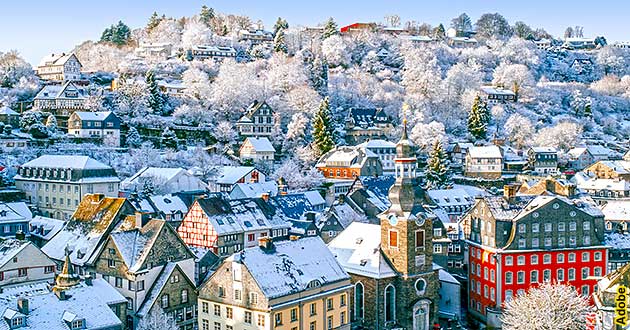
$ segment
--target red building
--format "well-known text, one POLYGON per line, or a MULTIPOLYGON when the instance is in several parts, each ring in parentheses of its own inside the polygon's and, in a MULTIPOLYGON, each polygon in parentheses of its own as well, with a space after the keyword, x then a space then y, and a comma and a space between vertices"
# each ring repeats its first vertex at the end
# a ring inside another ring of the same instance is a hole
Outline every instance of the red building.
POLYGON ((341 33, 362 32, 360 31, 374 31, 378 28, 376 23, 354 23, 349 25, 341 27, 340 30, 341 33))
POLYGON ((491 196, 478 199, 475 205, 464 217, 462 223, 469 248, 468 254, 469 276, 469 312, 489 326, 500 326, 499 318, 503 303, 515 296, 524 293, 531 287, 547 281, 571 284, 580 294, 590 296, 595 290, 598 278, 606 274, 607 252, 603 242, 603 216, 599 210, 588 201, 558 196, 511 196, 491 196))

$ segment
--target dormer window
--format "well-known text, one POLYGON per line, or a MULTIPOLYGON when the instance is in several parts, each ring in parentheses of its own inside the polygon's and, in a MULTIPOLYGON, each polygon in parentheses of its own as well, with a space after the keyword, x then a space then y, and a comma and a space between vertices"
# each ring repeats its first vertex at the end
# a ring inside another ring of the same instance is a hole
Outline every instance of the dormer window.
POLYGON ((84 320, 82 319, 78 319, 80 320, 76 320, 72 321, 71 325, 71 329, 83 329, 84 327, 84 320))
POLYGON ((321 282, 318 280, 311 280, 307 285, 307 289, 309 289, 316 288, 321 286, 321 282))

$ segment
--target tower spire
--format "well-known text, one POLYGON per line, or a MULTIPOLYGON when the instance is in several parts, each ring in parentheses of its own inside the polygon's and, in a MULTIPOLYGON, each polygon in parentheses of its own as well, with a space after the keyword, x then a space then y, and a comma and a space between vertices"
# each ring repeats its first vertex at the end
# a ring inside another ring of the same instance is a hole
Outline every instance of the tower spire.
POLYGON ((407 118, 406 114, 408 109, 409 109, 409 105, 406 103, 404 103, 402 107, 403 113, 403 130, 401 138, 401 140, 406 140, 408 139, 407 128, 407 118))
POLYGON ((59 291, 66 289, 78 284, 80 281, 80 277, 74 273, 70 258, 70 251, 67 245, 65 248, 65 259, 63 267, 61 272, 56 278, 54 290, 59 291))

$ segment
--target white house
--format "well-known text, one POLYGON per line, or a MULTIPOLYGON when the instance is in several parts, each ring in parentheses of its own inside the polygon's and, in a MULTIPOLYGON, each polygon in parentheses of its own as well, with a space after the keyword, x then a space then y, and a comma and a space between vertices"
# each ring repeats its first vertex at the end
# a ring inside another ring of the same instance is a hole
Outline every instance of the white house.
POLYGON ((235 185, 239 183, 252 183, 265 182, 266 178, 265 174, 261 172, 253 166, 224 166, 219 168, 215 177, 210 180, 209 185, 210 192, 231 192, 235 185))
POLYGON ((278 193, 278 184, 274 181, 266 181, 268 182, 248 183, 239 183, 235 184, 232 190, 229 195, 231 199, 259 198, 266 194, 270 197, 276 196, 278 193))
POLYGON ((120 146, 120 120, 112 111, 100 112, 90 112, 76 111, 69 116, 68 123, 68 132, 79 138, 94 138, 101 139, 106 145, 116 147, 120 146))
POLYGON ((149 167, 144 167, 132 176, 124 180, 121 184, 122 189, 128 191, 142 191, 146 184, 151 181, 153 186, 154 192, 158 194, 170 194, 185 191, 197 191, 206 189, 206 184, 188 171, 182 168, 171 168, 149 167))
POLYGON ((357 147, 369 150, 377 155, 381 162, 383 173, 383 175, 393 175, 395 171, 394 159, 396 156, 396 144, 392 142, 384 140, 378 139, 373 140, 369 140, 365 142, 358 145, 357 147))
POLYGON ((274 159, 275 149, 267 137, 247 137, 243 143, 240 148, 239 153, 241 161, 250 160, 257 162, 273 162, 274 159))
POLYGON ((26 240, 10 239, 0 242, 0 287, 12 286, 20 284, 50 281, 54 280, 55 276, 55 262, 51 259, 32 243, 26 240))
POLYGON ((501 151, 499 147, 495 145, 491 145, 489 146, 474 146, 469 148, 466 155, 465 164, 465 172, 466 176, 492 178, 497 178, 501 176, 503 165, 503 159, 501 151))
POLYGON ((67 54, 63 53, 59 54, 52 54, 43 58, 35 70, 38 76, 43 80, 59 81, 78 80, 80 77, 82 65, 74 53, 67 54))
POLYGON ((587 147, 576 147, 568 151, 569 163, 570 167, 577 170, 581 170, 594 163, 595 161, 593 156, 587 147))

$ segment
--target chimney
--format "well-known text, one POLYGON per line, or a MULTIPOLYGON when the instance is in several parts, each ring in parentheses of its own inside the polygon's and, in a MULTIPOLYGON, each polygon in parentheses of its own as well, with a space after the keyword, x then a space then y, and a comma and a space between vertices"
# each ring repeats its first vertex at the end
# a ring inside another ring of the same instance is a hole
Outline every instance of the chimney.
POLYGON ((316 221, 315 220, 315 213, 313 212, 306 212, 305 215, 306 220, 312 222, 316 221))
POLYGON ((95 193, 97 194, 93 194, 94 198, 94 201, 97 202, 102 201, 105 196, 104 194, 100 193, 95 193))
POLYGON ((264 192, 266 193, 262 193, 261 196, 262 199, 267 202, 268 201, 270 196, 270 192, 264 192))
POLYGON ((511 183, 513 184, 504 185, 504 196, 510 203, 513 202, 513 201, 515 197, 519 186, 516 184, 515 184, 511 183))
POLYGON ((58 299, 64 301, 62 300, 67 300, 68 296, 67 298, 66 294, 64 290, 53 290, 58 299))
POLYGON ((268 237, 260 237, 259 240, 259 246, 263 251, 268 252, 272 252, 274 247, 272 239, 268 237))
POLYGON ((87 275, 84 279, 84 283, 88 286, 92 286, 93 282, 92 280, 92 276, 91 275, 87 275))
POLYGON ((344 204, 345 200, 345 195, 342 194, 338 196, 338 200, 339 204, 344 204))
POLYGON ((24 240, 26 239, 25 234, 22 230, 18 230, 20 231, 17 231, 15 235, 16 239, 20 240, 24 240))
POLYGON ((141 229, 146 223, 147 221, 147 214, 145 214, 141 212, 135 212, 135 228, 141 229))
POLYGON ((19 297, 17 301, 17 307, 19 312, 25 315, 28 315, 29 313, 29 302, 28 298, 23 297, 19 297))

